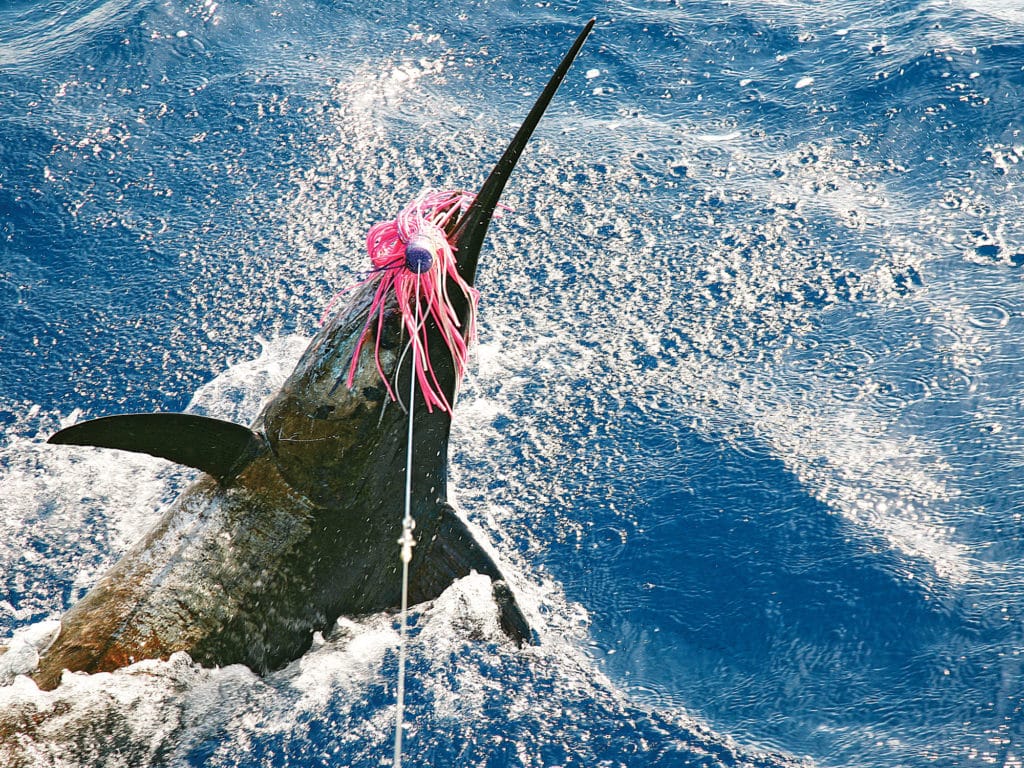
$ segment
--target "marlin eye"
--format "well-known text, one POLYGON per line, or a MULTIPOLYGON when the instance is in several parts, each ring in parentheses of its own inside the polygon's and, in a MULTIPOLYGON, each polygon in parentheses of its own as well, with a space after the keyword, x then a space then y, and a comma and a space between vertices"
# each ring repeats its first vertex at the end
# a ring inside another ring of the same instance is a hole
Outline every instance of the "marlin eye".
POLYGON ((406 244, 406 265, 413 272, 421 274, 429 270, 435 257, 435 249, 431 238, 422 234, 416 234, 406 244))

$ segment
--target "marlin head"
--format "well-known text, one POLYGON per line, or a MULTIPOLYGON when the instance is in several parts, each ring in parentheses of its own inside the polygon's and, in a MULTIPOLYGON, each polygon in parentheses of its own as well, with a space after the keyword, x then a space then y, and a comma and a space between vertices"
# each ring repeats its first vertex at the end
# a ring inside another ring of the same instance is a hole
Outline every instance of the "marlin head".
MULTIPOLYGON (((465 368, 469 346, 475 335, 475 315, 479 295, 474 286, 481 247, 505 186, 536 127, 595 23, 591 18, 575 40, 477 194, 458 191, 425 191, 393 220, 376 224, 366 238, 373 271, 341 312, 329 318, 328 326, 344 327, 321 352, 350 360, 345 382, 348 389, 372 393, 373 377, 364 370, 372 360, 381 384, 391 399, 404 403, 409 388, 401 379, 414 375, 420 398, 430 413, 436 408, 449 414, 465 368), (351 336, 350 317, 353 310, 366 318, 355 337, 351 336), (372 347, 372 359, 360 353, 372 347), (405 352, 395 351, 405 343, 405 352)), ((324 379, 323 384, 330 386, 329 400, 337 399, 337 384, 324 379)), ((347 410, 344 403, 338 402, 339 413, 347 410)))

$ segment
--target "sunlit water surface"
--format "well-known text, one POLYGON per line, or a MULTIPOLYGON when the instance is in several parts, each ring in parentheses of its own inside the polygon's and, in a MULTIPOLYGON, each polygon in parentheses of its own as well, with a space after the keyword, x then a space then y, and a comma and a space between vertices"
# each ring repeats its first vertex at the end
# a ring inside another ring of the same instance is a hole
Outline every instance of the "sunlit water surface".
MULTIPOLYGON (((518 651, 503 641, 485 583, 469 578, 413 617, 406 753, 409 765, 554 766, 1019 766, 1024 756, 1022 358, 1024 354, 1024 136, 1024 6, 1018 2, 818 3, 701 2, 466 4, 312 2, 19 1, 0 7, 0 622, 18 636, 0 671, 10 681, 52 624, 149 525, 192 475, 153 458, 44 446, 62 422, 123 412, 186 409, 246 422, 291 369, 331 295, 365 270, 364 232, 427 186, 477 186, 577 30, 593 14, 598 26, 516 172, 481 259, 481 342, 454 421, 451 469, 459 508, 493 546, 541 637, 540 647, 518 651)), ((136 665, 113 675, 75 676, 48 694, 22 676, 0 691, 1 759, 22 765, 378 765, 390 759, 398 635, 392 615, 356 618, 285 670, 261 680, 242 667, 206 671, 183 656, 136 665)))

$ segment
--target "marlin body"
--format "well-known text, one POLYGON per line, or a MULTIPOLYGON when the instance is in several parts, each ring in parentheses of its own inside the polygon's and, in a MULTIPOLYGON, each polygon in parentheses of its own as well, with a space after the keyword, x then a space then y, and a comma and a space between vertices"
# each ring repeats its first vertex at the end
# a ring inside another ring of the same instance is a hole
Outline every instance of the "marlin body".
MULTIPOLYGON (((339 615, 365 614, 399 606, 401 585, 398 549, 404 505, 407 417, 388 397, 377 372, 373 346, 362 349, 352 390, 344 384, 355 343, 364 330, 369 300, 366 290, 327 323, 307 349, 294 372, 249 429, 211 419, 177 414, 134 415, 86 422, 60 439, 83 438, 83 432, 121 433, 122 444, 152 440, 154 452, 168 439, 208 453, 220 449, 228 459, 242 445, 238 466, 206 466, 211 472, 186 488, 153 530, 115 565, 87 595, 64 615, 60 635, 43 657, 35 678, 42 688, 57 685, 62 670, 109 671, 144 658, 164 657, 181 649, 206 666, 242 663, 264 673, 299 657, 310 646, 313 630, 327 631, 339 615)), ((413 604, 434 598, 455 579, 475 570, 501 581, 501 575, 446 502, 446 458, 450 421, 448 413, 414 408, 412 503, 418 543, 411 566, 410 597, 413 604)), ((396 315, 385 324, 380 353, 385 370, 394 371, 403 345, 396 315)), ((504 610, 505 624, 518 641, 529 637, 525 620, 510 598, 504 610)))
MULTIPOLYGON (((146 535, 62 618, 59 635, 42 656, 34 678, 42 689, 56 688, 64 671, 107 672, 143 659, 164 657, 181 650, 208 667, 242 663, 261 674, 284 666, 310 648, 314 631, 329 632, 339 616, 379 612, 400 607, 402 580, 398 542, 403 533, 409 424, 408 407, 412 407, 412 469, 408 490, 416 543, 409 569, 409 603, 433 600, 456 579, 475 571, 491 577, 503 629, 519 645, 535 638, 500 570, 447 502, 447 450, 451 421, 450 409, 429 408, 421 392, 412 401, 392 402, 392 393, 408 393, 415 369, 401 313, 392 301, 373 319, 374 283, 356 288, 348 304, 329 318, 306 350, 292 375, 249 427, 189 414, 130 414, 78 423, 51 436, 50 443, 89 445, 148 453, 204 470, 146 535)), ((481 244, 505 183, 533 130, 592 27, 593 20, 582 31, 472 204, 444 225, 463 284, 473 286, 481 244)), ((437 324, 428 317, 424 326, 432 379, 447 403, 454 403, 460 372, 437 324)), ((465 294, 448 289, 448 299, 463 326, 471 310, 465 294)))

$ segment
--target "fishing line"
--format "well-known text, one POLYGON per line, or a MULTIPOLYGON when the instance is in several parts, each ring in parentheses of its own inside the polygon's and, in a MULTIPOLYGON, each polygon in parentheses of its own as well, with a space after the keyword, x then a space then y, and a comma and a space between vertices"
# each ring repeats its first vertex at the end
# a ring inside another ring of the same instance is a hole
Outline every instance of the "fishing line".
MULTIPOLYGON (((412 346, 413 358, 410 368, 410 392, 409 396, 405 504, 402 535, 398 542, 401 546, 402 574, 399 657, 396 703, 396 714, 393 767, 400 768, 401 764, 403 730, 404 724, 404 705, 406 650, 409 568, 412 556, 412 548, 415 544, 413 533, 415 522, 411 513, 411 487, 413 456, 414 401, 416 384, 415 365, 415 358, 417 351, 418 334, 413 334, 410 340, 412 346)), ((416 275, 414 298, 415 308, 414 327, 419 328, 420 323, 419 312, 420 286, 419 271, 416 275)))

